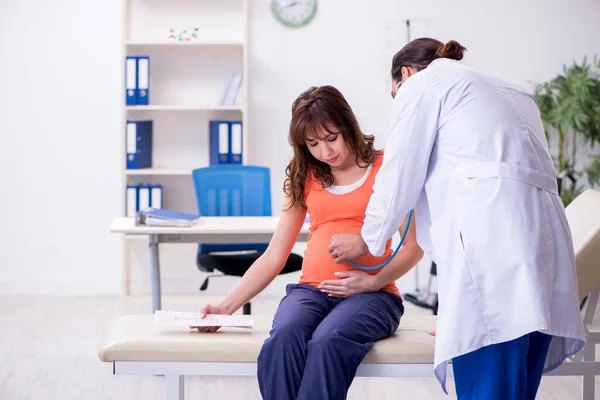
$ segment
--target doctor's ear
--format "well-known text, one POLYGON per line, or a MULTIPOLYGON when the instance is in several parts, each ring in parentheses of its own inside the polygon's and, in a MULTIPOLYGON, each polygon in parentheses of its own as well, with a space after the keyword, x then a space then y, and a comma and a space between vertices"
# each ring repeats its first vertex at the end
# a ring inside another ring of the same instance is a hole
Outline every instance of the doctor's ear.
POLYGON ((413 74, 417 72, 417 70, 411 67, 405 66, 401 67, 402 81, 406 80, 409 77, 413 75, 413 74))

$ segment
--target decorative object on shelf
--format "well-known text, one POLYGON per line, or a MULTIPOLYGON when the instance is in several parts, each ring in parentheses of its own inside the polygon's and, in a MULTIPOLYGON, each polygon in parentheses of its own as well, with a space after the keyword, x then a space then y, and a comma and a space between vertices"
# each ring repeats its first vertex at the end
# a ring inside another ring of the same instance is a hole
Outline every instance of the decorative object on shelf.
POLYGON ((290 27, 301 27, 309 23, 314 17, 316 13, 317 0, 271 0, 271 7, 273 14, 278 21, 284 25, 290 27))
POLYGON ((186 29, 179 30, 179 34, 178 32, 177 34, 175 29, 169 29, 169 34, 168 39, 170 39, 179 42, 183 42, 193 40, 197 40, 198 38, 198 34, 199 28, 193 28, 190 32, 186 29))

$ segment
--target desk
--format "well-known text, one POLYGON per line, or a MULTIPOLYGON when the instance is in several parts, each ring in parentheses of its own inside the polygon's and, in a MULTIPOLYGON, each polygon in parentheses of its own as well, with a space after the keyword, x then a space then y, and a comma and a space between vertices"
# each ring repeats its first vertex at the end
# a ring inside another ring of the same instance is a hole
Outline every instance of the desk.
MULTIPOLYGON (((161 293, 159 251, 159 243, 232 243, 268 243, 271 239, 280 217, 203 217, 201 224, 189 228, 171 227, 136 226, 134 217, 120 217, 113 220, 111 233, 118 233, 138 235, 147 235, 149 239, 151 265, 152 299, 153 311, 161 310, 161 293)), ((305 223, 302 228, 297 241, 306 242, 309 231, 309 224, 305 223)))

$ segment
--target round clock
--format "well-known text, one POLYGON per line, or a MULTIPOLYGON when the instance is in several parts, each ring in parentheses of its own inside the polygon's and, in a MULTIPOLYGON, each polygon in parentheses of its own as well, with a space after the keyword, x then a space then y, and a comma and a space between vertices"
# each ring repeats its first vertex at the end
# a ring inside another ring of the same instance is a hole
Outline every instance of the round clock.
POLYGON ((277 20, 284 25, 291 27, 298 27, 303 26, 312 20, 316 12, 317 0, 271 0, 272 11, 277 20))

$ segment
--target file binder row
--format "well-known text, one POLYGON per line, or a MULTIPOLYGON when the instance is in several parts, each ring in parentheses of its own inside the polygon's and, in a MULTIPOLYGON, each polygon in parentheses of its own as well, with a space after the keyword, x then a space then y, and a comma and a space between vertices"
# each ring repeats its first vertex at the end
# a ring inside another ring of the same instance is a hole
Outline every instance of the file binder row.
POLYGON ((135 185, 129 184, 126 191, 126 217, 135 217, 137 212, 140 210, 151 207, 155 209, 162 209, 162 185, 156 184, 143 183, 135 185))
POLYGON ((242 164, 242 121, 228 121, 214 120, 209 122, 209 139, 210 155, 209 159, 210 165, 225 164, 242 164))
POLYGON ((148 56, 126 56, 125 81, 125 89, 126 105, 148 105, 149 103, 150 62, 148 56))
POLYGON ((133 169, 148 168, 152 167, 152 152, 153 120, 128 120, 126 127, 126 169, 133 169))
POLYGON ((235 105, 239 91, 241 87, 242 77, 241 75, 236 75, 230 74, 228 78, 227 85, 226 83, 219 105, 235 105))

